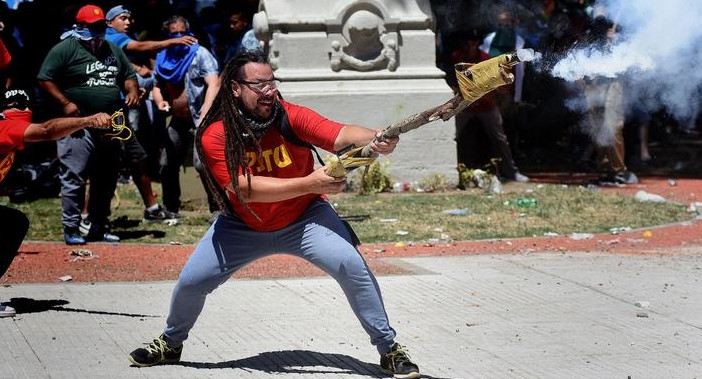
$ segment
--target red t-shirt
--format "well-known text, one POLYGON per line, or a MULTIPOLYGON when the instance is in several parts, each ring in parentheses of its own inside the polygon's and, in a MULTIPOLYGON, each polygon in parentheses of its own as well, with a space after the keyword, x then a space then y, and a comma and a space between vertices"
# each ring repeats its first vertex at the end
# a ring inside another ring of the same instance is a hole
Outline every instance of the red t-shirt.
MULTIPOLYGON (((315 160, 310 149, 296 145, 288 141, 279 133, 278 128, 271 126, 262 137, 260 142, 262 154, 258 153, 253 146, 247 146, 247 168, 252 176, 261 176, 281 178, 293 178, 305 176, 313 172, 315 160)), ((248 202, 247 204, 260 219, 251 214, 238 200, 235 194, 228 192, 229 200, 235 212, 252 229, 262 231, 271 231, 281 229, 299 218, 312 202, 321 196, 317 194, 308 194, 282 201, 266 203, 260 202, 248 202)), ((307 108, 282 101, 283 108, 287 114, 291 128, 300 139, 328 151, 333 151, 334 143, 343 125, 330 120, 307 108)), ((231 183, 225 160, 225 137, 222 121, 217 121, 209 126, 202 136, 202 143, 206 161, 215 179, 223 189, 231 183)))
POLYGON ((30 123, 25 121, 15 120, 9 120, 5 119, 0 116, 0 183, 5 178, 11 167, 14 160, 14 151, 24 149, 24 133, 30 123))

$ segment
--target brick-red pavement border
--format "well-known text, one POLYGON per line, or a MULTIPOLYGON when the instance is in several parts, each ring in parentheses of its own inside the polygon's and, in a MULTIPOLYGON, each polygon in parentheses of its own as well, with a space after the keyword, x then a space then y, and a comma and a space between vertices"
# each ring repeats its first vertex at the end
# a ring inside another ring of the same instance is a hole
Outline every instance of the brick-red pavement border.
MULTIPOLYGON (((42 282, 56 282, 62 277, 69 275, 78 282, 175 280, 193 248, 191 245, 108 244, 100 243, 90 244, 84 247, 73 247, 57 242, 29 242, 23 244, 11 267, 1 280, 3 284, 42 282), (78 259, 69 252, 77 249, 88 249, 98 258, 78 259)), ((513 253, 581 251, 594 251, 627 254, 669 254, 695 247, 702 247, 702 220, 693 220, 689 222, 631 231, 619 235, 599 234, 590 239, 573 240, 567 236, 524 238, 430 244, 421 243, 397 247, 393 244, 365 244, 361 246, 361 251, 376 275, 386 275, 412 273, 412 268, 394 264, 384 258, 505 253, 513 253)), ((673 184, 668 178, 643 178, 641 183, 622 187, 601 187, 603 191, 609 191, 632 195, 641 190, 663 196, 669 200, 685 204, 702 201, 702 179, 676 179, 673 184)), ((255 262, 238 273, 236 277, 251 278, 294 277, 324 275, 321 271, 304 261, 288 255, 276 255, 255 262)), ((566 178, 549 175, 535 177, 537 182, 567 182, 566 178)))

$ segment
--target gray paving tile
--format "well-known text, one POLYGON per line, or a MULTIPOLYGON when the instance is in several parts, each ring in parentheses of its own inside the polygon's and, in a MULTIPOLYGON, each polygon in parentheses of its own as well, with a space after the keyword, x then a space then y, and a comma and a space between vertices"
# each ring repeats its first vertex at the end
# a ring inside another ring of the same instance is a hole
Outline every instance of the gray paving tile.
MULTIPOLYGON (((702 292, 700 288, 702 251, 691 250, 658 256, 614 255, 590 253, 499 255, 403 259, 403 264, 417 266, 421 274, 379 277, 391 322, 428 378, 654 378, 702 378, 702 292), (636 307, 636 301, 648 301, 648 308, 636 307), (647 317, 637 317, 638 312, 646 312, 647 317)), ((0 378, 280 378, 364 378, 385 377, 377 365, 379 359, 334 280, 322 278, 229 281, 209 297, 206 307, 185 346, 181 365, 140 368, 129 367, 126 354, 159 334, 163 328, 173 283, 72 283, 15 285, 0 289, 0 299, 21 305, 18 317, 0 320, 0 378)))

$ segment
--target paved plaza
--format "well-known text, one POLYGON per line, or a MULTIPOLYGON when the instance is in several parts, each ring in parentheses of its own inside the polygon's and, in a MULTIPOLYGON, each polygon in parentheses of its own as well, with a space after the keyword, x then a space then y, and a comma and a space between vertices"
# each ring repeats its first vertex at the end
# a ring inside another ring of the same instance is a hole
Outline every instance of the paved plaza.
MULTIPOLYGON (((702 248, 658 254, 538 253, 392 259, 392 263, 412 269, 410 275, 378 277, 392 323, 426 378, 446 378, 623 379, 702 378, 702 248)), ((0 288, 0 298, 18 308, 17 317, 0 319, 0 378, 374 378, 387 376, 378 368, 378 356, 351 311, 340 289, 330 277, 228 281, 210 296, 203 313, 185 345, 181 364, 143 368, 130 367, 126 355, 162 331, 174 282, 21 284, 0 288)))

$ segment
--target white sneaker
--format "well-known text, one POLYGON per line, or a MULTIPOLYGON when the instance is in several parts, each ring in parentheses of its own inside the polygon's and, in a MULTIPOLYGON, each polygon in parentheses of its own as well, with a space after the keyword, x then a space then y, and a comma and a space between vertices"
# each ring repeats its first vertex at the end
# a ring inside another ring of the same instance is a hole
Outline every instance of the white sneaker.
POLYGON ((7 317, 14 317, 16 314, 16 312, 14 308, 10 307, 11 306, 0 305, 0 318, 7 317))
POLYGON ((517 172, 516 174, 515 172, 514 180, 518 182, 529 182, 530 178, 524 175, 519 172, 517 172))

